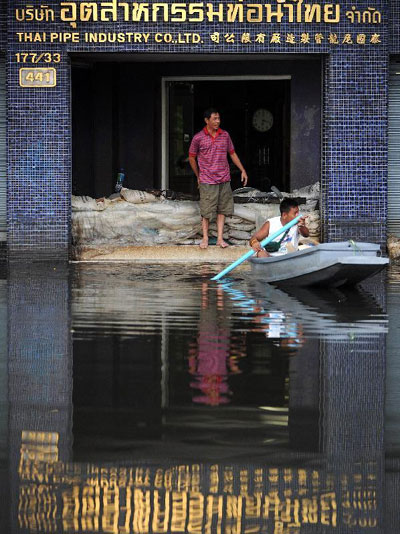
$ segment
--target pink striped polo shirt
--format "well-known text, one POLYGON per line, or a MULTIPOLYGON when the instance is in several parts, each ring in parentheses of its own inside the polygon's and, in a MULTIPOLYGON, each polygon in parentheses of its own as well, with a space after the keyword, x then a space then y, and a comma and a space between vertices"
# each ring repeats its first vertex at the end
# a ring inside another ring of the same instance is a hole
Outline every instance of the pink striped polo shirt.
POLYGON ((206 127, 205 127, 193 137, 189 150, 189 156, 197 157, 198 164, 200 172, 199 179, 201 183, 214 184, 224 183, 230 181, 229 162, 228 164, 227 153, 233 154, 235 151, 231 138, 227 132, 219 128, 216 133, 215 137, 211 136, 206 127))

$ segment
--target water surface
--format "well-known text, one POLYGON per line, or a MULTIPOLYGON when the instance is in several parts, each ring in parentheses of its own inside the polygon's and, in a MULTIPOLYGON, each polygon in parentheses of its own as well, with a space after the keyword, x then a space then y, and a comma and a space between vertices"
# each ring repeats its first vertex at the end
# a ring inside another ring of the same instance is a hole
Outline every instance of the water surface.
POLYGON ((0 285, 1 321, 0 399, 1 495, 5 504, 1 513, 0 532, 253 533, 377 532, 399 532, 400 444, 399 385, 400 272, 397 268, 356 290, 281 290, 254 279, 245 267, 219 284, 209 281, 220 266, 116 264, 75 264, 70 266, 50 265, 13 266, 0 285))

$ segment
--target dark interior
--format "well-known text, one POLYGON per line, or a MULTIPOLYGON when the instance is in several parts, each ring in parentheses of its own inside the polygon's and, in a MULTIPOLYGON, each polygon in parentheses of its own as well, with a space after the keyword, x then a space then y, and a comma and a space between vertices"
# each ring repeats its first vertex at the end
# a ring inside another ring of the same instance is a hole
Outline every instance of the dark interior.
MULTIPOLYGON (((222 118, 222 128, 229 131, 237 152, 249 175, 249 186, 268 191, 273 184, 283 191, 289 191, 320 180, 320 143, 321 77, 320 58, 274 60, 270 59, 206 60, 183 57, 181 61, 168 61, 156 56, 135 54, 94 56, 80 54, 72 56, 73 180, 73 194, 100 197, 113 194, 118 170, 123 167, 126 177, 124 186, 134 189, 162 188, 162 78, 175 78, 165 82, 166 109, 167 169, 168 187, 176 191, 196 193, 196 183, 187 161, 187 154, 192 136, 204 126, 203 111, 210 106, 218 107, 222 118), (254 128, 254 113, 259 109, 267 110, 273 117, 272 125, 264 132, 254 128)), ((240 173, 232 165, 232 188, 240 187, 240 173)))
MULTIPOLYGON (((289 183, 290 113, 290 80, 219 81, 168 82, 169 120, 169 150, 168 155, 169 185, 172 189, 195 194, 197 184, 187 160, 191 137, 204 125, 203 113, 205 109, 213 107, 219 110, 222 119, 221 127, 229 132, 234 144, 236 152, 243 161, 252 186, 263 191, 270 189, 271 185, 275 185, 282 190, 287 190, 289 183), (265 109, 272 114, 273 120, 272 126, 264 131, 254 119, 254 114, 261 109, 265 109)), ((231 162, 232 189, 241 188, 240 171, 231 162)))

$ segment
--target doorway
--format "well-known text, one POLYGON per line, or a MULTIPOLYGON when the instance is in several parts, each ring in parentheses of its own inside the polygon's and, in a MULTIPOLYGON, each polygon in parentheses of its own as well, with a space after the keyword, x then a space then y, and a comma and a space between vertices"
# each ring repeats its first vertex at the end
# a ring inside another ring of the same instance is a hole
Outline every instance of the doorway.
MULTIPOLYGON (((79 54, 72 55, 71 100, 72 122, 72 194, 99 198, 113 194, 118 170, 123 167, 126 177, 123 185, 131 189, 170 189, 197 194, 195 179, 187 160, 191 138, 204 126, 203 110, 211 106, 218 108, 222 117, 222 127, 230 133, 236 150, 249 175, 249 186, 268 191, 273 184, 285 193, 316 182, 320 179, 321 143, 321 57, 252 57, 229 56, 209 57, 145 54, 79 54)), ((232 189, 242 186, 238 170, 232 165, 232 189)))
MULTIPOLYGON (((175 78, 165 78, 163 86, 163 97, 166 135, 163 141, 163 186, 174 190, 192 194, 197 193, 197 185, 188 161, 189 146, 194 134, 204 126, 203 111, 211 106, 218 109, 221 115, 221 127, 229 132, 238 155, 247 171, 250 186, 268 192, 273 185, 284 191, 289 189, 290 175, 290 76, 242 77, 226 76, 217 78, 195 77, 189 79, 175 78)), ((231 162, 232 189, 241 188, 240 172, 231 162)))

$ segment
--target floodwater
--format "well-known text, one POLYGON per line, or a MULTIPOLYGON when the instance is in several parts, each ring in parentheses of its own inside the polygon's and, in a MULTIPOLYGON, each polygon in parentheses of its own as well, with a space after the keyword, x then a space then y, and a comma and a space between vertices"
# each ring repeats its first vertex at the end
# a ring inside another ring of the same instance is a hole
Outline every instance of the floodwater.
POLYGON ((392 266, 386 274, 355 290, 282 290, 253 279, 248 268, 240 268, 220 283, 209 281, 223 266, 195 265, 90 264, 10 266, 0 285, 0 533, 269 534, 400 533, 400 269, 392 266))

